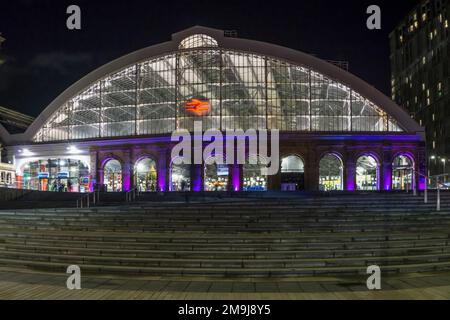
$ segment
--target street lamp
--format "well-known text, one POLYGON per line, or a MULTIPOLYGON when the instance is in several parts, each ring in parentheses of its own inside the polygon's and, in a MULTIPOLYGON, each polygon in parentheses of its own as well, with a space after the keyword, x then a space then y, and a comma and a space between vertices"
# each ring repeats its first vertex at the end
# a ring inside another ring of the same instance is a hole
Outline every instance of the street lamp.
POLYGON ((442 159, 441 160, 443 164, 443 170, 444 168, 443 172, 445 175, 446 171, 446 159, 444 158, 442 159))

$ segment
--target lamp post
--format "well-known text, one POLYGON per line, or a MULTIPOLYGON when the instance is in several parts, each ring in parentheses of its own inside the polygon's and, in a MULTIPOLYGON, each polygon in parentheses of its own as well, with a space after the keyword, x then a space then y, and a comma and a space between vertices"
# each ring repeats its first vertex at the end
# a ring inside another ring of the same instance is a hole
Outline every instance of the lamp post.
POLYGON ((443 164, 443 172, 445 175, 446 171, 446 159, 444 158, 442 159, 441 160, 443 164))

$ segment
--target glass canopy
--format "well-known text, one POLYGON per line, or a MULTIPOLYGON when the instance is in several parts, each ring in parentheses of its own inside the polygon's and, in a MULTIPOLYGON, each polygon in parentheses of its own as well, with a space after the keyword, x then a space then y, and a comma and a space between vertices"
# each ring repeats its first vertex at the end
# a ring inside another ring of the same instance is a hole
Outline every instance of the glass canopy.
POLYGON ((193 131, 194 120, 202 120, 204 130, 214 128, 222 130, 233 129, 278 129, 283 132, 399 132, 403 131, 394 119, 378 106, 348 87, 304 66, 291 64, 268 57, 250 53, 214 48, 217 44, 213 38, 197 36, 188 38, 180 44, 183 50, 137 63, 97 81, 62 105, 48 120, 33 139, 37 142, 148 135, 172 133, 176 129, 186 129, 193 131), (186 111, 186 103, 197 97, 207 100, 210 106, 210 112, 201 117, 186 111))

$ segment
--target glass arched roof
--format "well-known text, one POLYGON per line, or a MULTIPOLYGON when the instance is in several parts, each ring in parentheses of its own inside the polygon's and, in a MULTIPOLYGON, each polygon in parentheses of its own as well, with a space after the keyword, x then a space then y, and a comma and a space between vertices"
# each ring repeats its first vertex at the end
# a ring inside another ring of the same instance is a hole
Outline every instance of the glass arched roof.
POLYGON ((266 56, 252 53, 216 48, 217 43, 213 38, 203 35, 194 35, 183 40, 180 45, 183 50, 145 60, 117 71, 95 82, 67 101, 49 118, 34 137, 34 142, 74 140, 98 138, 169 134, 176 129, 186 129, 193 131, 194 120, 202 120, 204 130, 215 128, 222 130, 233 129, 278 129, 283 132, 334 132, 338 133, 363 132, 399 132, 403 131, 394 119, 381 108, 347 86, 305 66, 292 64, 266 56), (210 113, 201 117, 186 111, 186 103, 197 96, 206 99, 210 106, 210 113))
POLYGON ((217 41, 213 38, 207 35, 203 34, 196 34, 186 38, 180 43, 179 48, 180 49, 205 48, 209 48, 218 47, 218 45, 217 41))

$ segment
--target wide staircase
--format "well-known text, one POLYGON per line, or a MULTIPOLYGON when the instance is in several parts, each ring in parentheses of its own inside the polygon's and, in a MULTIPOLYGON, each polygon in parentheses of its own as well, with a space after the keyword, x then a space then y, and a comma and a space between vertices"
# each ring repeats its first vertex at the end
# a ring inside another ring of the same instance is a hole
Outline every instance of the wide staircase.
POLYGON ((0 211, 0 268, 27 269, 64 273, 69 265, 79 265, 84 273, 128 276, 199 277, 246 278, 267 277, 274 278, 316 276, 341 276, 365 274, 368 266, 379 265, 384 273, 408 273, 434 271, 446 271, 450 269, 450 194, 442 194, 442 212, 435 212, 435 194, 430 194, 430 203, 426 206, 421 198, 405 194, 344 194, 334 195, 295 196, 223 199, 203 202, 137 202, 126 206, 83 209, 12 209, 0 211))

